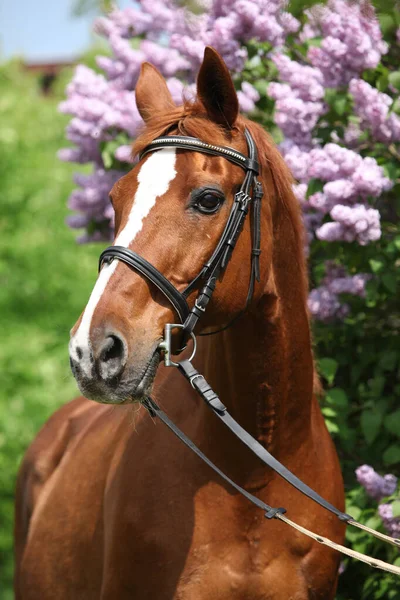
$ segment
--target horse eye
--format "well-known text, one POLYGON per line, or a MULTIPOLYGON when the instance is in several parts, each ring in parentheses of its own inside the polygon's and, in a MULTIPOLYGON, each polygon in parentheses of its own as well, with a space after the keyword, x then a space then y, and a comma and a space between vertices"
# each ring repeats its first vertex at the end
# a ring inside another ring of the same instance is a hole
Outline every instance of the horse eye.
POLYGON ((205 214, 212 214, 216 212, 220 207, 224 199, 218 194, 207 191, 200 195, 196 200, 195 205, 194 205, 196 209, 205 214))

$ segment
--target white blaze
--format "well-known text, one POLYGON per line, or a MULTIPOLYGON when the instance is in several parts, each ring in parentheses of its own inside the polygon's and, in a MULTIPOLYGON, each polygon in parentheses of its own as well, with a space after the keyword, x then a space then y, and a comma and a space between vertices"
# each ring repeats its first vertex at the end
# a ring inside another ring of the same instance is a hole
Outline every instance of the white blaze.
MULTIPOLYGON (((137 177, 138 185, 133 204, 126 225, 115 240, 115 245, 129 247, 142 228, 144 220, 154 206, 158 197, 162 196, 168 191, 170 183, 176 176, 175 164, 176 160, 176 153, 175 148, 166 148, 151 154, 141 168, 137 177)), ((114 260, 102 268, 86 307, 79 327, 70 343, 70 353, 72 358, 79 361, 84 370, 89 374, 90 368, 90 339, 89 335, 92 318, 97 305, 112 275, 118 267, 118 260, 114 260), (79 346, 83 357, 79 360, 76 350, 79 346)))

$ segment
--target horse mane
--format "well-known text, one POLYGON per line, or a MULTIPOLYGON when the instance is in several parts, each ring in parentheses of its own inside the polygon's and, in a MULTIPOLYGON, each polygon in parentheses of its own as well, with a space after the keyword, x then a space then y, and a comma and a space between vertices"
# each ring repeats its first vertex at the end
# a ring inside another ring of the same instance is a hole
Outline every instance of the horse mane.
POLYGON ((298 290, 303 298, 305 306, 308 292, 308 280, 304 250, 305 234, 301 214, 300 204, 294 195, 292 188, 294 181, 289 169, 271 137, 261 126, 240 115, 237 120, 235 126, 229 131, 210 120, 201 102, 197 100, 193 101, 185 100, 182 105, 161 114, 152 115, 133 145, 133 156, 138 154, 155 139, 160 136, 173 134, 196 137, 208 143, 218 145, 233 145, 245 154, 247 153, 244 138, 244 127, 248 129, 252 136, 258 149, 261 171, 260 175, 268 171, 272 180, 273 190, 270 200, 275 203, 273 212, 281 218, 287 218, 291 226, 291 235, 293 242, 294 258, 302 284, 302 289, 298 290))

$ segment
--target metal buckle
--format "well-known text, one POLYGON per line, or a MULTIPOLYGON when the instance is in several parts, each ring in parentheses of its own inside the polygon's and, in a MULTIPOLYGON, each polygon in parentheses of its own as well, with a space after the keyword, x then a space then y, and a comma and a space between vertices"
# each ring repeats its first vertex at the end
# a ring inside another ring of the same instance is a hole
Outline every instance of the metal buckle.
POLYGON ((206 309, 200 305, 198 303, 198 298, 196 298, 195 303, 195 307, 199 310, 203 312, 205 312, 206 309))
POLYGON ((193 382, 196 378, 203 378, 204 380, 204 376, 201 374, 198 373, 190 377, 190 383, 194 390, 195 389, 196 389, 193 382))
POLYGON ((251 200, 251 196, 242 191, 240 191, 236 194, 235 198, 235 202, 236 200, 240 205, 242 211, 246 211, 249 203, 251 200))
MULTIPOLYGON (((178 366, 178 364, 172 360, 171 343, 171 333, 172 329, 177 328, 183 329, 185 325, 179 324, 171 324, 169 323, 165 325, 164 332, 164 340, 160 342, 158 348, 164 352, 164 363, 166 367, 174 366, 178 366)), ((197 349, 197 345, 196 338, 193 332, 190 332, 190 335, 193 341, 193 350, 191 355, 188 360, 191 361, 194 357, 197 349)))

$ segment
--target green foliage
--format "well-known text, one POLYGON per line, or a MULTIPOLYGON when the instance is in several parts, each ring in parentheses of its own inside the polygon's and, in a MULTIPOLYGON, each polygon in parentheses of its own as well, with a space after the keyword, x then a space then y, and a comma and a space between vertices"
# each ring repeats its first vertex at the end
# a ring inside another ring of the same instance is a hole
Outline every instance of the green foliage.
POLYGON ((96 277, 96 264, 99 247, 78 247, 74 240, 75 234, 65 226, 66 200, 73 187, 72 176, 73 166, 62 163, 56 158, 56 151, 64 144, 64 129, 67 119, 56 111, 60 96, 46 98, 40 95, 36 79, 23 72, 17 63, 0 68, 0 200, 1 208, 0 231, 0 314, 2 341, 0 355, 2 377, 0 395, 0 600, 11 600, 13 503, 16 473, 24 451, 40 427, 54 410, 77 394, 76 386, 69 369, 67 346, 70 328, 80 313, 96 277))

